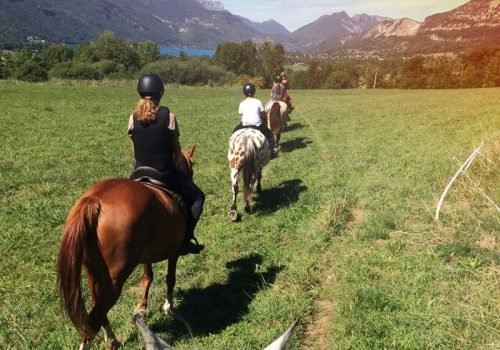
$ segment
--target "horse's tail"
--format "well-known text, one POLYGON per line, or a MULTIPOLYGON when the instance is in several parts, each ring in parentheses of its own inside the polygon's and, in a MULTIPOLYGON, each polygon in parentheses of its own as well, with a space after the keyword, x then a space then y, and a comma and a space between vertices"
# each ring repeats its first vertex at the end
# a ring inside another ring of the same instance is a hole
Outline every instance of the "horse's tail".
POLYGON ((271 107, 271 109, 269 115, 269 128, 273 133, 274 135, 281 127, 281 108, 280 103, 276 102, 274 102, 271 107))
POLYGON ((256 158, 257 149, 254 141, 251 136, 245 134, 244 138, 245 150, 245 162, 243 178, 244 180, 244 198, 245 202, 249 203, 251 198, 252 190, 252 180, 254 176, 255 172, 255 168, 256 158))
POLYGON ((66 311, 75 328, 83 334, 92 332, 82 295, 81 280, 82 263, 88 256, 90 244, 89 240, 97 240, 97 224, 100 211, 100 203, 96 198, 90 197, 84 197, 79 200, 71 210, 66 221, 57 264, 57 281, 61 297, 61 305, 66 311))

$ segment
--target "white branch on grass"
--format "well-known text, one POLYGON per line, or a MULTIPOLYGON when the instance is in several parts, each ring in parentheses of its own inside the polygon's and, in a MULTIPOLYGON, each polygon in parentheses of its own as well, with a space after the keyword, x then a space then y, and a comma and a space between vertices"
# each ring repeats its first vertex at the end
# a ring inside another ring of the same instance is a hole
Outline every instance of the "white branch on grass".
POLYGON ((442 194, 437 206, 435 214, 435 221, 439 220, 439 213, 445 197, 447 193, 451 187, 453 183, 458 177, 463 170, 465 168, 469 166, 477 155, 484 144, 484 140, 472 153, 467 159, 464 164, 463 164, 452 178, 446 187, 443 193, 442 194))
POLYGON ((476 188, 487 200, 491 202, 494 207, 495 207, 497 211, 500 211, 500 208, 491 197, 486 194, 482 189, 469 175, 466 171, 463 171, 463 173, 468 179, 476 188))

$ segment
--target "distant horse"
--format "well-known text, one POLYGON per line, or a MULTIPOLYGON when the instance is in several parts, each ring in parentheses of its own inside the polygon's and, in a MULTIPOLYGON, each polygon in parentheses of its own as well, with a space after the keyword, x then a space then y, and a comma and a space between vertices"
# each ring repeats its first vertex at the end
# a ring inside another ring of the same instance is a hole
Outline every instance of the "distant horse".
POLYGON ((270 107, 267 111, 267 122, 268 126, 272 133, 274 137, 276 150, 278 149, 282 130, 283 130, 288 120, 288 108, 286 103, 281 101, 275 101, 270 103, 270 107))
POLYGON ((255 182, 257 181, 257 191, 261 193, 261 186, 262 168, 270 161, 271 151, 268 142, 263 134, 258 130, 251 128, 245 128, 234 132, 230 138, 228 156, 230 167, 233 199, 230 211, 228 216, 231 221, 236 221, 238 218, 236 201, 239 188, 238 181, 239 173, 243 168, 243 183, 244 191, 245 211, 250 213, 251 207, 251 199, 255 182))
MULTIPOLYGON (((108 311, 113 307, 119 297, 125 282, 138 264, 144 264, 143 284, 144 288, 142 296, 136 308, 136 313, 144 313, 147 306, 149 290, 153 279, 152 263, 168 259, 167 286, 167 297, 163 308, 166 312, 173 306, 173 291, 176 280, 176 266, 179 256, 179 252, 185 233, 185 218, 181 205, 162 189, 127 179, 113 179, 102 181, 92 186, 83 194, 70 211, 65 224, 57 265, 57 277, 61 298, 61 303, 75 327, 83 336, 80 349, 91 349, 92 341, 102 326, 108 348, 117 349, 120 345, 110 326, 107 316, 108 311), (82 294, 81 278, 82 264, 85 268, 91 296, 91 312, 87 313, 82 294)), ((183 152, 177 163, 177 167, 192 177, 192 159, 194 148, 183 152)))

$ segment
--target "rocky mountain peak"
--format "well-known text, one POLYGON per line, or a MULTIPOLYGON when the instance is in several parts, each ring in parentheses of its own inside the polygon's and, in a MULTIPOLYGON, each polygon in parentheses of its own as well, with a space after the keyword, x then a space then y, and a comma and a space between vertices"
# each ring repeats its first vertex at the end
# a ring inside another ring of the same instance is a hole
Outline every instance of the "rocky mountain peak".
POLYGON ((362 35, 362 38, 368 38, 389 37, 393 36, 400 37, 411 36, 415 35, 418 31, 422 23, 408 18, 400 18, 402 19, 391 20, 387 20, 380 22, 376 24, 369 30, 362 35))
POLYGON ((467 3, 452 10, 427 17, 424 22, 420 30, 421 32, 442 30, 455 31, 461 29, 468 29, 472 27, 498 27, 500 30, 500 0, 472 0, 467 3))
POLYGON ((221 1, 213 0, 196 0, 206 9, 212 11, 225 11, 223 3, 221 1))

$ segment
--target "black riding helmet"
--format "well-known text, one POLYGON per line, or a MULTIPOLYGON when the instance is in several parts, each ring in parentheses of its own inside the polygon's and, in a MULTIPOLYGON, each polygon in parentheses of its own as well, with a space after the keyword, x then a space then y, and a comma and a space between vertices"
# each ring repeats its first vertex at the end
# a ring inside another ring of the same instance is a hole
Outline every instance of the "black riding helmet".
POLYGON ((243 86, 243 91, 244 95, 248 97, 248 96, 252 97, 255 95, 256 89, 255 85, 251 83, 248 83, 243 86))
POLYGON ((282 81, 282 77, 281 75, 277 75, 274 80, 275 83, 281 83, 282 81))
POLYGON ((164 92, 164 85, 162 79, 157 74, 151 73, 145 73, 139 78, 137 86, 137 90, 139 94, 142 98, 149 96, 159 101, 161 99, 164 92))

